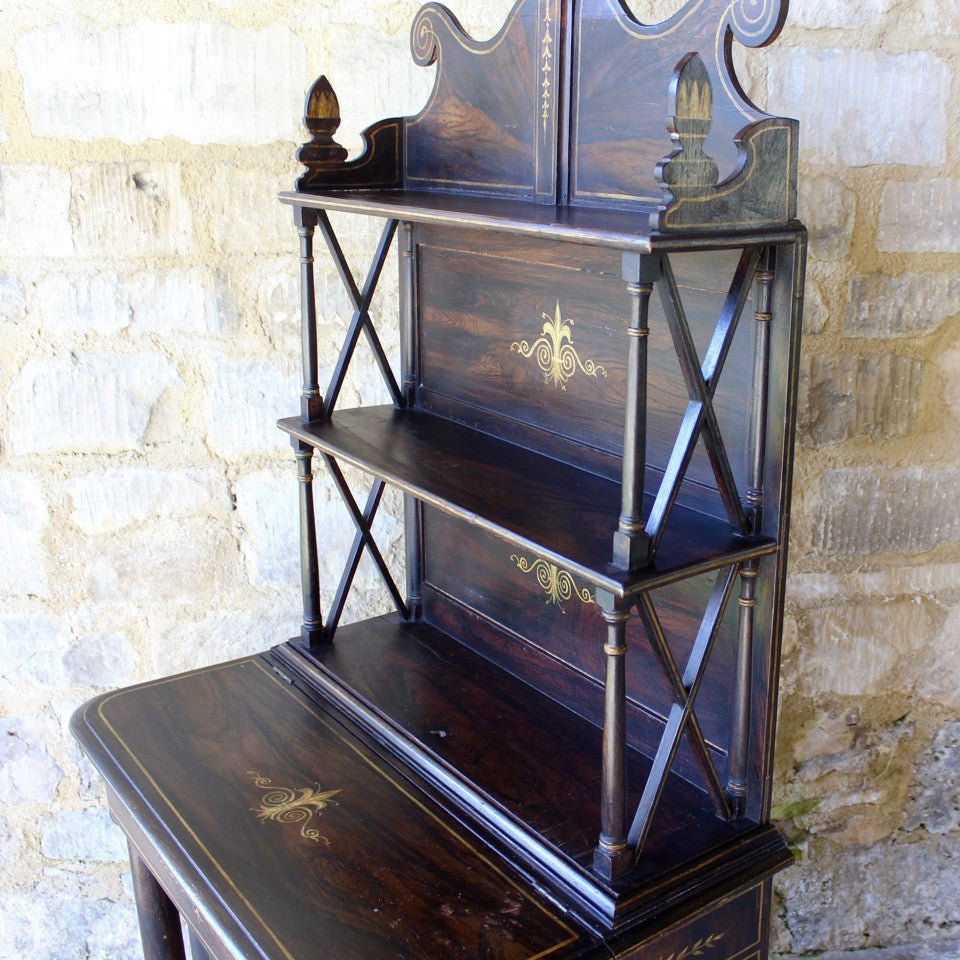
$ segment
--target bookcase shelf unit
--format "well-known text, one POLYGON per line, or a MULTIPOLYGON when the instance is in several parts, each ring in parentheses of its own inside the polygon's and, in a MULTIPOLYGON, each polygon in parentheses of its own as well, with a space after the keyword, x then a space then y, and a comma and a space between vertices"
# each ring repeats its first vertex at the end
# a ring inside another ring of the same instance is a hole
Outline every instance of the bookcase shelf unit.
MULTIPOLYGON (((693 0, 662 25, 642 25, 616 0, 518 0, 500 33, 486 42, 469 39, 448 9, 429 2, 413 21, 412 50, 417 63, 438 65, 434 91, 419 116, 381 121, 364 132, 365 152, 351 160, 333 138, 341 120, 336 95, 324 77, 309 91, 305 121, 312 138, 297 153, 307 172, 281 200, 292 207, 301 245, 303 380, 300 415, 280 421, 298 461, 304 621, 300 637, 273 649, 277 669, 360 725, 397 765, 432 784, 462 820, 564 906, 599 931, 619 931, 732 882, 757 882, 789 862, 788 848, 768 820, 806 240, 796 215, 796 121, 766 116, 745 98, 732 69, 732 45, 770 43, 783 24, 783 0, 693 0), (330 608, 322 611, 312 473, 317 458, 329 469, 357 530, 330 608), (355 309, 325 391, 318 380, 314 242, 319 232, 355 309), (369 311, 393 242, 399 246, 401 370, 393 372, 369 311), (393 402, 385 406, 339 409, 341 387, 361 336, 366 338, 393 402), (396 612, 340 627, 346 597, 364 550, 377 565, 396 612), (327 215, 332 212, 378 217, 385 225, 364 281, 359 284, 327 215), (404 493, 405 580, 397 585, 371 531, 386 484, 404 493), (341 472, 344 463, 372 478, 367 501, 359 505, 341 472)), ((767 917, 769 895, 755 907, 767 917)))

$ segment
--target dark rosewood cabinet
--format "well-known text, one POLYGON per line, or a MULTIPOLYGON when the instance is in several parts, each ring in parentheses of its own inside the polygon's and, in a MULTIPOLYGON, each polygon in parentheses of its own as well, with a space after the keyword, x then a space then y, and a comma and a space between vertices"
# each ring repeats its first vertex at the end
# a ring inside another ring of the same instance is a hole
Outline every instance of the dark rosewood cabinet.
MULTIPOLYGON (((351 161, 334 139, 340 120, 336 95, 324 77, 310 90, 305 121, 312 138, 297 153, 306 171, 282 201, 292 207, 301 248, 303 390, 299 414, 279 422, 294 446, 299 472, 303 622, 300 637, 190 683, 235 714, 248 707, 250 735, 238 736, 254 776, 272 788, 279 769, 262 758, 275 728, 290 770, 336 769, 298 810, 325 835, 311 868, 300 844, 264 855, 300 898, 288 934, 314 911, 318 930, 351 930, 316 956, 600 957, 733 960, 765 956, 772 874, 791 858, 769 818, 806 232, 795 219, 797 123, 764 115, 746 99, 732 70, 732 46, 767 44, 781 28, 786 0, 693 0, 663 25, 641 25, 615 0, 518 0, 501 31, 485 43, 469 39, 446 7, 428 2, 412 26, 416 62, 437 65, 435 90, 419 116, 381 121, 364 132, 365 152, 351 161), (356 535, 330 606, 321 607, 318 554, 326 548, 313 512, 314 471, 328 471, 355 521, 356 535), (314 260, 324 246, 339 271, 355 309, 338 357, 317 357, 314 260), (401 277, 397 319, 401 333, 400 370, 392 370, 368 309, 392 244, 397 243, 401 277), (342 626, 343 605, 363 553, 378 567, 396 609, 388 615, 342 626), (360 338, 366 339, 393 403, 354 409, 340 406, 340 388, 360 338), (405 572, 398 582, 377 544, 372 525, 387 484, 404 493, 405 572), (375 216, 385 225, 364 278, 347 262, 328 215, 375 216), (381 894, 395 884, 400 862, 411 872, 400 930, 426 937, 419 947, 377 934, 381 894), (347 742, 395 787, 365 786, 344 767, 347 742), (518 886, 515 908, 488 911, 498 876, 518 886), (427 808, 473 852, 459 858, 425 818, 427 808), (358 502, 343 476, 346 465, 368 476, 369 494, 358 502), (449 898, 475 902, 470 922, 451 927, 449 898), (458 889, 434 900, 424 876, 442 871, 458 889), (370 807, 347 843, 340 811, 362 805, 370 807), (346 858, 313 895, 308 882, 338 857, 346 858), (276 718, 296 708, 303 733, 299 740, 276 718), (399 809, 416 794, 420 814, 399 809), (407 852, 398 861, 390 831, 407 852)), ((169 686, 145 688, 125 724, 155 730, 160 714, 188 721, 169 686)), ((117 763, 101 705, 76 719, 76 731, 107 776, 117 763)), ((211 951, 245 954, 238 941, 196 914, 211 951)), ((186 741, 202 766, 210 734, 186 741)), ((129 809, 115 797, 114 811, 132 837, 129 809)), ((257 897, 236 883, 237 894, 252 910, 257 897)), ((313 955, 285 947, 269 957, 313 955)))

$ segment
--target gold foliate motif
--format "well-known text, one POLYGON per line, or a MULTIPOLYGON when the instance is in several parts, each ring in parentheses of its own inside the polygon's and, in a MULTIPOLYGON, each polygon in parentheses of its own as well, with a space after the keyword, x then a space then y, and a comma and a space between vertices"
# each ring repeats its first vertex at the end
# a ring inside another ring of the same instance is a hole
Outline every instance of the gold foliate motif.
POLYGON ((565 613, 562 604, 576 596, 583 602, 591 604, 595 602, 589 590, 578 586, 569 572, 540 558, 535 559, 532 563, 524 557, 512 554, 510 558, 521 572, 533 574, 539 586, 547 596, 546 604, 553 604, 561 607, 561 612, 565 613))
POLYGON ((545 381, 565 390, 567 381, 573 377, 578 369, 588 377, 607 376, 605 368, 590 359, 581 360, 572 342, 572 320, 562 318, 560 305, 557 299, 554 316, 542 312, 543 326, 541 336, 531 343, 525 340, 511 342, 511 352, 518 352, 523 358, 533 358, 543 373, 545 381))
POLYGON ((544 17, 543 21, 544 31, 541 48, 541 94, 543 135, 547 135, 550 112, 551 96, 552 38, 550 31, 552 22, 551 13, 552 0, 546 0, 544 17))
POLYGON ((722 932, 709 935, 700 939, 676 952, 670 954, 659 960, 687 960, 691 957, 702 956, 709 950, 722 940, 725 934, 722 932))
POLYGON ((327 791, 306 787, 297 790, 275 787, 271 779, 265 777, 252 770, 246 772, 253 780, 254 785, 264 791, 259 808, 252 808, 259 820, 265 822, 270 820, 285 824, 290 823, 300 824, 300 834, 304 839, 329 845, 330 840, 309 824, 314 817, 319 815, 330 804, 336 805, 332 798, 339 793, 340 789, 327 791))

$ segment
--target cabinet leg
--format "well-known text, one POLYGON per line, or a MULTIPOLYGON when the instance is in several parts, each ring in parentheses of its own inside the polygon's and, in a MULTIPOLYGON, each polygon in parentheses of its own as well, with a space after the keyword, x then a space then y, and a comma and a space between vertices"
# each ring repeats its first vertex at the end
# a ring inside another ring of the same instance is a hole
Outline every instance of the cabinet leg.
POLYGON ((758 562, 753 560, 744 564, 740 571, 741 587, 739 599, 739 625, 735 675, 735 687, 730 729, 728 793, 733 817, 741 817, 745 814, 748 790, 748 775, 751 709, 754 611, 756 602, 755 595, 756 580, 759 571, 758 562))
POLYGON ((129 850, 134 894, 137 908, 143 948, 144 960, 186 960, 180 922, 179 912, 136 851, 131 846, 129 850))
POLYGON ((607 639, 604 649, 606 657, 606 673, 602 756, 601 805, 601 828, 599 841, 594 854, 594 870, 606 879, 611 879, 628 871, 632 866, 633 859, 627 842, 625 761, 626 743, 625 712, 625 660, 626 648, 625 629, 629 613, 612 602, 607 610, 598 596, 602 614, 607 624, 607 639))

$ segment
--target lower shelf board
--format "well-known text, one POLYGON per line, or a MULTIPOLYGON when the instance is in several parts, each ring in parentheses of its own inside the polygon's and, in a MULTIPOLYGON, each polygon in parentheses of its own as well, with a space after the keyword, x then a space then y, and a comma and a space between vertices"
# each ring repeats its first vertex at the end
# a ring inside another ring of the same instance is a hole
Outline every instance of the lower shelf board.
MULTIPOLYGON (((614 882, 604 881, 590 870, 599 828, 601 729, 440 631, 424 623, 408 624, 391 615, 339 628, 335 644, 306 651, 297 640, 273 649, 273 656, 309 690, 334 703, 394 754, 445 793, 455 809, 514 857, 533 875, 539 875, 588 915, 610 926, 638 920, 737 871, 768 866, 770 873, 789 861, 789 853, 774 828, 747 821, 727 822, 717 817, 707 795, 679 777, 671 776, 636 870, 614 882)), ((636 750, 627 750, 628 810, 638 802, 651 762, 636 750)))

